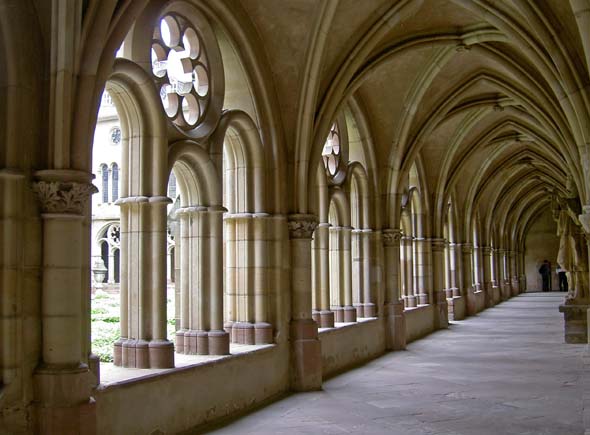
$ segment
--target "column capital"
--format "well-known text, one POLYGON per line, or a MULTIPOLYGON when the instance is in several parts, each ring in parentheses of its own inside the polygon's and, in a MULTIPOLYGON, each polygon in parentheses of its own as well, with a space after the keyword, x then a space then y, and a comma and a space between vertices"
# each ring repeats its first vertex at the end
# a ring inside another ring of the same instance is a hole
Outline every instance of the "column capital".
POLYGON ((444 251, 445 246, 447 241, 443 238, 432 238, 430 239, 431 243, 431 248, 433 252, 437 252, 444 251))
POLYGON ((402 233, 401 229, 396 228, 394 229, 384 229, 382 232, 383 245, 387 247, 392 246, 394 247, 399 245, 402 237, 402 233))
POLYGON ((590 205, 584 205, 583 208, 583 213, 578 216, 578 218, 583 228, 586 235, 587 241, 590 234, 590 205))
POLYGON ((178 208, 175 212, 176 216, 180 217, 183 216, 190 216, 197 213, 201 213, 207 211, 207 208, 202 206, 186 206, 188 207, 184 207, 178 208))
POLYGON ((489 246, 481 246, 481 250, 483 255, 486 256, 491 256, 492 250, 493 249, 489 246))
POLYGON ((92 194, 99 191, 93 184, 88 182, 66 181, 47 181, 41 180, 32 183, 32 190, 36 195, 43 213, 56 214, 64 214, 83 215, 85 209, 92 194))
POLYGON ((318 224, 317 219, 315 215, 307 214, 292 214, 288 216, 288 225, 289 235, 290 239, 311 239, 313 232, 318 224))

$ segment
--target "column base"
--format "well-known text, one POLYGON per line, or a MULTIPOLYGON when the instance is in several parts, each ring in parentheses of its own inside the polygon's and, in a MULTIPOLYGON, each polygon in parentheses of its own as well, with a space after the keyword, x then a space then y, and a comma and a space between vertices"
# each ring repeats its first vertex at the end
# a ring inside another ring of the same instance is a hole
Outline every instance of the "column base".
POLYGON ((98 356, 94 354, 91 353, 88 358, 88 364, 90 372, 94 375, 96 380, 93 384, 93 387, 97 387, 100 383, 100 360, 98 356))
POLYGON ((196 340, 196 355, 209 355, 209 341, 208 332, 204 330, 195 330, 196 340))
POLYGON ((513 277, 511 284, 511 294, 512 296, 516 296, 521 293, 520 292, 518 278, 514 279, 513 277))
POLYGON ((496 286, 493 286, 492 289, 492 297, 494 304, 495 305, 496 305, 502 301, 501 296, 501 291, 500 287, 496 286))
POLYGON ((335 323, 335 319, 334 312, 333 312, 329 310, 324 310, 320 312, 320 324, 319 324, 321 328, 333 328, 335 323))
POLYGON ((184 329, 180 329, 176 331, 175 336, 175 346, 176 352, 180 354, 184 354, 185 353, 184 344, 184 337, 186 330, 184 329))
POLYGON ((232 329, 231 341, 234 343, 251 345, 255 344, 255 335, 254 324, 247 322, 234 322, 232 329))
MULTIPOLYGON (((174 367, 174 344, 167 340, 157 340, 151 341, 127 339, 122 339, 114 344, 114 364, 118 366, 133 368, 170 368, 174 367)), ((184 339, 185 350, 187 343, 187 335, 185 332, 184 339)))
POLYGON ((148 343, 149 353, 149 368, 174 368, 174 344, 167 340, 153 340, 148 343))
POLYGON ((417 306, 417 300, 416 296, 412 295, 404 298, 404 302, 405 308, 413 308, 417 306))
POLYGON ((357 321, 357 311, 355 307, 351 306, 345 306, 343 309, 344 316, 343 314, 345 324, 346 323, 353 323, 357 321))
POLYGON ((429 300, 429 295, 424 293, 422 293, 418 295, 417 300, 419 305, 428 305, 430 301, 429 300))
POLYGON ((508 281, 504 281, 501 285, 501 297, 502 301, 508 300, 511 296, 511 289, 510 282, 508 281))
POLYGON ((263 322, 254 324, 255 334, 255 344, 269 344, 273 343, 273 329, 271 324, 263 322))
POLYGON ((71 435, 83 433, 92 435, 96 433, 96 407, 95 402, 91 395, 92 384, 94 383, 94 376, 86 365, 82 365, 76 368, 58 368, 46 366, 39 368, 34 375, 34 383, 38 424, 38 429, 35 433, 46 434, 58 434, 71 435))
POLYGON ((224 330, 214 330, 208 332, 208 339, 209 355, 230 355, 230 335, 224 330))
POLYGON ((317 310, 313 310, 312 313, 312 318, 319 326, 321 323, 321 312, 317 310))
POLYGON ((344 321, 344 308, 339 306, 335 307, 332 307, 331 310, 332 311, 334 312, 334 318, 336 323, 343 323, 344 321))
POLYGON ((404 304, 401 302, 386 304, 384 310, 386 318, 386 345, 388 350, 402 350, 406 349, 406 330, 404 310, 404 304))
POLYGON ((291 320, 290 330, 291 340, 291 389, 295 391, 311 391, 321 389, 322 383, 322 369, 321 346, 317 333, 317 325, 312 319, 306 320, 291 320))
POLYGON ((375 304, 373 303, 365 303, 363 307, 364 308, 362 317, 369 318, 377 317, 377 308, 375 304))
POLYGON ((353 304, 353 305, 356 310, 357 314, 357 318, 365 317, 364 316, 364 304, 353 304))
POLYGON ((566 343, 571 344, 581 344, 579 343, 588 344, 588 309, 590 309, 590 305, 573 305, 567 303, 559 306, 559 311, 564 314, 564 338, 566 343))

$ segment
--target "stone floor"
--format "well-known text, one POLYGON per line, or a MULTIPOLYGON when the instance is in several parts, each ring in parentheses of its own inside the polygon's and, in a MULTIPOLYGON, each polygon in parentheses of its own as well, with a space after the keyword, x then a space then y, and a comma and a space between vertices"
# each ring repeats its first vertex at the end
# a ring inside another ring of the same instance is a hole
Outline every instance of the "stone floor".
POLYGON ((530 293, 521 295, 464 321, 452 323, 449 330, 440 331, 409 345, 407 351, 390 353, 363 366, 325 382, 323 391, 292 395, 222 427, 206 432, 213 434, 334 434, 469 435, 540 434, 557 435, 584 434, 583 404, 584 365, 586 345, 566 345, 563 341, 563 319, 558 310, 564 293, 530 293))

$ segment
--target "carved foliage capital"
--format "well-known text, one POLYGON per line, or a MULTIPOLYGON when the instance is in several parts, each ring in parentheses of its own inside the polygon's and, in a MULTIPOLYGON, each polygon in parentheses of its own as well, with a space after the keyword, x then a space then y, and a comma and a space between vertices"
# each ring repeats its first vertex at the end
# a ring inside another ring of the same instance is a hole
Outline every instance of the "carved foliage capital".
POLYGON ((91 195, 99 191, 93 184, 89 183, 54 181, 38 181, 33 183, 32 189, 36 194, 43 213, 74 214, 82 215, 91 195))
POLYGON ((401 230, 399 229, 387 229, 383 231, 382 230, 383 245, 386 246, 399 246, 402 235, 401 230))
POLYGON ((471 254, 473 251, 473 245, 470 243, 463 243, 461 246, 462 252, 465 254, 471 254))
POLYGON ((288 221, 289 238, 294 239, 311 239, 313 232, 318 224, 317 219, 314 215, 309 215, 295 214, 289 216, 288 221))

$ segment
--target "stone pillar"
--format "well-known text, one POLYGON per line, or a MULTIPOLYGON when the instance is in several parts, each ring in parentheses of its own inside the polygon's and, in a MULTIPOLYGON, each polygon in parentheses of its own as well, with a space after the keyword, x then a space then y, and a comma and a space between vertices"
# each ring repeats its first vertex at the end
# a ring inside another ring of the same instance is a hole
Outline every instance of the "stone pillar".
POLYGON ((488 246, 481 247, 483 266, 483 287, 485 300, 485 304, 486 308, 492 307, 494 305, 492 284, 491 261, 492 249, 488 246))
MULTIPOLYGON (((210 284, 209 299, 210 321, 208 333, 208 351, 210 355, 228 355, 230 352, 229 346, 230 342, 230 337, 228 332, 224 330, 223 317, 223 240, 223 216, 226 211, 223 207, 214 207, 208 207, 208 213, 209 230, 207 234, 209 251, 207 255, 209 256, 209 286, 210 284)), ((271 340, 272 338, 272 328, 271 331, 271 340)))
POLYGON ((264 213, 258 213, 253 215, 254 219, 253 237, 254 249, 254 269, 249 273, 253 273, 255 306, 255 310, 254 314, 255 320, 254 328, 255 334, 255 344, 269 344, 273 342, 273 328, 269 321, 268 296, 269 291, 268 274, 268 262, 269 264, 268 251, 269 215, 264 213))
POLYGON ((494 275, 493 284, 493 299, 495 304, 501 303, 502 299, 502 290, 501 267, 501 254, 499 249, 493 249, 492 253, 494 260, 494 266, 493 271, 494 275))
POLYGON ((472 260, 473 252, 473 247, 471 243, 465 243, 461 245, 462 251, 462 277, 464 289, 463 290, 466 297, 466 310, 468 315, 476 315, 477 310, 473 284, 472 260))
POLYGON ((319 325, 323 328, 330 328, 334 327, 334 313, 330 308, 330 253, 329 249, 330 243, 330 234, 329 230, 331 225, 328 223, 320 223, 315 231, 315 238, 314 243, 316 247, 318 258, 318 266, 316 272, 317 277, 316 281, 316 285, 319 290, 319 307, 320 321, 319 325))
POLYGON ((448 328, 448 307, 446 298, 444 278, 445 264, 444 252, 445 248, 445 240, 441 238, 435 238, 430 240, 432 252, 433 289, 433 298, 435 306, 435 326, 438 328, 448 328))
POLYGON ((352 251, 352 275, 353 297, 353 305, 356 309, 357 313, 357 317, 364 317, 364 299, 365 295, 364 288, 365 283, 364 270, 364 255, 365 255, 363 243, 362 232, 364 230, 354 229, 351 235, 352 241, 351 245, 352 251))
POLYGON ((507 262, 507 257, 505 249, 499 249, 500 259, 499 263, 500 273, 501 297, 503 301, 508 299, 511 293, 510 286, 510 281, 508 277, 507 262))
POLYGON ((385 298, 384 298, 386 322, 386 338, 387 348, 391 350, 401 350, 406 348, 406 336, 404 312, 404 305, 401 298, 400 253, 401 229, 387 229, 382 232, 384 252, 385 298))
POLYGON ((373 249, 379 234, 371 229, 364 229, 361 233, 363 255, 362 262, 362 279, 363 303, 363 313, 362 317, 368 318, 377 316, 375 293, 374 275, 372 272, 372 266, 376 261, 376 255, 373 255, 375 249, 373 249))
POLYGON ((291 259, 291 320, 290 325, 291 347, 291 388, 296 391, 305 391, 321 389, 322 379, 321 345, 318 337, 317 324, 311 317, 311 238, 317 223, 315 216, 309 215, 294 214, 289 216, 288 226, 289 228, 291 259))
POLYGON ((510 251, 508 252, 510 268, 509 266, 510 273, 511 287, 511 295, 516 296, 520 293, 519 286, 518 260, 518 253, 515 251, 510 251))
POLYGON ((401 239, 401 246, 404 251, 404 258, 403 262, 404 272, 404 293, 402 297, 404 301, 405 308, 412 308, 417 306, 417 299, 414 293, 414 278, 413 255, 413 238, 410 236, 403 236, 401 239))
POLYGON ((418 238, 414 239, 416 256, 414 260, 415 263, 416 279, 415 287, 419 305, 428 305, 432 299, 432 295, 430 294, 432 290, 431 286, 432 276, 430 241, 424 238, 418 238))
POLYGON ((41 302, 42 322, 42 360, 34 374, 35 391, 40 433, 45 434, 63 434, 96 433, 95 405, 90 392, 95 380, 87 364, 87 355, 83 355, 84 343, 88 338, 83 335, 85 317, 90 313, 81 313, 83 305, 82 297, 85 293, 82 288, 83 266, 89 263, 82 258, 88 253, 83 251, 83 225, 89 197, 97 191, 90 181, 90 174, 69 170, 46 170, 35 173, 39 181, 33 184, 33 189, 39 200, 43 225, 43 248, 42 261, 43 269, 41 302))
POLYGON ((460 261, 458 261, 460 254, 460 246, 454 243, 449 243, 449 264, 450 268, 449 272, 450 276, 450 283, 453 297, 461 297, 461 290, 460 283, 458 277, 460 275, 460 271, 459 267, 460 261))
POLYGON ((330 308, 334 313, 334 318, 336 323, 340 323, 344 322, 344 284, 342 250, 343 242, 342 231, 342 227, 332 225, 329 229, 329 259, 330 289, 330 308))
POLYGON ((138 196, 121 198, 117 203, 121 210, 121 339, 114 344, 114 361, 116 365, 135 368, 168 368, 174 366, 174 345, 166 338, 166 239, 167 235, 166 222, 166 208, 170 201, 167 197, 153 197, 138 196))
POLYGON ((478 292, 482 290, 482 278, 481 280, 482 272, 482 267, 480 259, 480 249, 477 245, 473 247, 473 251, 472 260, 473 261, 474 283, 473 281, 474 292, 478 292))
POLYGON ((342 267, 341 271, 343 280, 343 284, 344 322, 350 323, 351 322, 356 322, 357 318, 357 314, 356 309, 353 305, 352 290, 352 268, 351 235, 352 227, 342 227, 341 232, 341 238, 342 242, 340 254, 340 259, 342 267))

